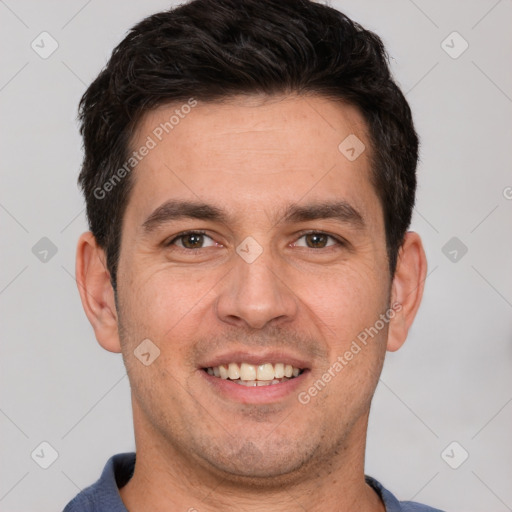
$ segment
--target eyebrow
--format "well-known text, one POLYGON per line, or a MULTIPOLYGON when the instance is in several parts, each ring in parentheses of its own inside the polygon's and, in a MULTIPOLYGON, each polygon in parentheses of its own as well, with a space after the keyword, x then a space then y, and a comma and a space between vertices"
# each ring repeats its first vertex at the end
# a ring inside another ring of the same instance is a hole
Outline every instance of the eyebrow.
MULTIPOLYGON (((218 207, 210 204, 190 201, 174 200, 168 200, 153 211, 142 224, 143 233, 149 234, 168 222, 186 218, 212 221, 225 224, 229 223, 230 217, 225 211, 218 207)), ((362 214, 346 201, 340 200, 315 203, 303 205, 292 203, 288 205, 276 223, 293 223, 323 219, 333 219, 360 229, 365 228, 365 222, 362 214)))
POLYGON ((174 200, 169 200, 164 203, 153 211, 144 222, 142 225, 143 230, 147 235, 162 225, 166 223, 174 220, 186 218, 215 221, 221 223, 227 223, 228 219, 226 214, 222 210, 215 206, 204 203, 200 203, 188 201, 174 200))
POLYGON ((346 201, 339 200, 339 201, 315 203, 302 206, 295 204, 289 205, 284 214, 283 221, 287 223, 300 222, 322 219, 334 219, 361 229, 365 227, 365 223, 362 214, 346 201))

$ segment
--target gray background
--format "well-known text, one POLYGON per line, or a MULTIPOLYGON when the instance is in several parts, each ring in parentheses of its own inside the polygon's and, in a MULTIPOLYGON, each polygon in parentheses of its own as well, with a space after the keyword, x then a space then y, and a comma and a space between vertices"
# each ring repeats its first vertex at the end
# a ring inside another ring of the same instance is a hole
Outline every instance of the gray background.
MULTIPOLYGON (((348 0, 331 4, 382 36, 392 57, 392 68, 412 107, 422 143, 418 198, 412 227, 424 238, 429 264, 424 301, 406 346, 388 356, 374 402, 369 431, 366 470, 403 499, 414 499, 451 511, 512 511, 512 352, 512 183, 511 166, 512 120, 512 0, 434 1, 419 0, 367 1, 348 0), (466 40, 470 47, 459 56, 466 40)), ((0 1, 2 61, 0 79, 2 187, 0 197, 2 264, 0 268, 0 303, 2 318, 0 409, 0 511, 53 511, 61 509, 80 489, 96 480, 109 455, 134 448, 128 382, 120 356, 102 351, 83 312, 73 276, 76 240, 86 228, 83 201, 75 184, 81 158, 81 143, 75 118, 78 101, 129 27, 145 16, 172 5, 165 1, 0 1), (45 60, 31 48, 32 41, 48 50, 52 42, 38 34, 47 30, 60 46, 45 60), (57 254, 44 253, 47 241, 38 242, 45 236, 57 247, 57 254), (47 441, 59 456, 46 470, 39 466, 52 462, 52 451, 40 442, 47 441)))

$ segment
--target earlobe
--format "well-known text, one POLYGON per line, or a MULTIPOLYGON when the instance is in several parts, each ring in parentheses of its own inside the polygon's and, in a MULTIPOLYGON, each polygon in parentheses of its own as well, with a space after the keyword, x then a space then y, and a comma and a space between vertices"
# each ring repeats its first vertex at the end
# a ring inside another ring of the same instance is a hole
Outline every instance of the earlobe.
POLYGON ((406 340, 409 329, 415 317, 421 302, 427 270, 426 256, 419 235, 414 232, 407 232, 400 250, 396 269, 392 284, 391 305, 395 304, 395 315, 389 324, 387 350, 392 351, 398 350, 406 340))
POLYGON ((95 238, 91 232, 85 232, 79 238, 76 255, 76 281, 84 310, 94 330, 97 339, 101 346, 110 352, 121 352, 118 330, 117 315, 113 288, 111 284, 110 275, 106 267, 106 260, 104 251, 97 243, 95 238))

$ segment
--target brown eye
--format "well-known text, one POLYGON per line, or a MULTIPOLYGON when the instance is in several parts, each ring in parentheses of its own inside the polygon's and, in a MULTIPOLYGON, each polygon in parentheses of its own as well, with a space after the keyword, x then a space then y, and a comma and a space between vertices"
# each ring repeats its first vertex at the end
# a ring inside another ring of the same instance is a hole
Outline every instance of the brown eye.
POLYGON ((310 248, 315 249, 322 249, 330 246, 337 245, 342 245, 341 242, 336 239, 332 236, 325 233, 319 232, 310 232, 302 235, 294 245, 297 246, 310 248), (304 238, 305 243, 300 243, 298 242, 304 238), (332 241, 329 244, 329 239, 332 241))
POLYGON ((181 248, 193 250, 194 249, 201 249, 206 247, 217 246, 216 242, 210 237, 204 233, 200 232, 187 232, 179 235, 169 242, 170 243, 166 244, 170 246, 175 245, 181 248))
POLYGON ((181 237, 182 243, 183 246, 188 249, 194 249, 202 246, 203 242, 204 235, 192 233, 192 234, 185 235, 181 237))
POLYGON ((317 233, 313 233, 313 234, 304 235, 308 246, 312 248, 322 248, 326 246, 328 237, 327 235, 317 233))

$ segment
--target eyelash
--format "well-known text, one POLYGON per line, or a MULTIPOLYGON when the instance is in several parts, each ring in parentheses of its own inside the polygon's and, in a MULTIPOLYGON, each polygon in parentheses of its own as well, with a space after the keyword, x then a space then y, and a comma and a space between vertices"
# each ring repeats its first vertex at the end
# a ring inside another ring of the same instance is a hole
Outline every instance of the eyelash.
MULTIPOLYGON (((343 247, 347 245, 346 241, 338 237, 322 231, 310 230, 299 232, 297 240, 298 240, 307 235, 311 234, 324 235, 331 239, 335 241, 338 247, 343 247)), ((165 243, 165 247, 172 246, 178 240, 192 234, 204 235, 213 240, 204 230, 189 230, 179 234, 169 241, 165 243)), ((323 248, 319 248, 303 247, 314 251, 319 251, 320 249, 327 250, 335 248, 337 246, 328 246, 323 248)), ((199 249, 205 249, 203 248, 193 249, 178 247, 178 249, 189 252, 197 251, 199 249)))
POLYGON ((304 249, 308 249, 312 251, 316 251, 323 250, 324 252, 338 249, 341 247, 347 247, 347 242, 343 238, 336 236, 330 234, 322 231, 312 230, 300 231, 298 236, 297 241, 303 237, 309 234, 323 235, 327 237, 335 242, 335 244, 321 248, 301 247, 304 249))
MULTIPOLYGON (((201 230, 190 230, 181 233, 176 236, 172 239, 167 242, 165 242, 165 246, 172 246, 176 240, 183 238, 189 235, 195 234, 208 236, 210 238, 205 231, 201 230)), ((186 251, 195 251, 198 249, 190 249, 178 247, 178 249, 180 249, 186 251)))

